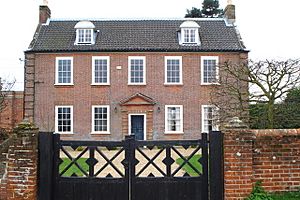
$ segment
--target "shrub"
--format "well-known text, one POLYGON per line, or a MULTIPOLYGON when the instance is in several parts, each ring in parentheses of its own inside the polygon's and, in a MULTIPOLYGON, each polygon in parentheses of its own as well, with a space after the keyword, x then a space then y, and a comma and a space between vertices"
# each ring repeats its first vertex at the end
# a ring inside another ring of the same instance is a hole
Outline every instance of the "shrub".
POLYGON ((300 198, 300 188, 299 191, 295 192, 284 192, 271 194, 273 199, 276 200, 299 200, 300 198))
POLYGON ((0 144, 9 137, 9 134, 7 130, 6 129, 0 128, 0 144))
POLYGON ((259 182, 256 182, 254 187, 253 188, 252 192, 250 193, 249 197, 248 197, 244 200, 273 200, 273 198, 266 192, 265 191, 261 185, 261 181, 257 181, 259 182))

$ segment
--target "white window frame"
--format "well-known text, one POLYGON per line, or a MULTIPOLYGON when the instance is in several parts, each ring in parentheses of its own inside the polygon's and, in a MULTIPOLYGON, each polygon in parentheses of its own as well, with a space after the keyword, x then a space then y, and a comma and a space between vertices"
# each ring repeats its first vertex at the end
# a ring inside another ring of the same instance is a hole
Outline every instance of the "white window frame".
POLYGON ((110 134, 110 106, 108 105, 93 105, 92 108, 92 121, 91 134, 110 134), (107 131, 95 131, 95 116, 94 118, 95 112, 95 108, 107 108, 107 131))
POLYGON ((55 85, 73 85, 73 57, 56 57, 55 70, 55 85), (59 77, 58 77, 59 75, 58 70, 59 66, 58 65, 60 60, 70 60, 71 62, 71 78, 70 76, 71 82, 69 83, 59 83, 59 77))
POLYGON ((73 134, 73 128, 74 124, 73 117, 73 106, 71 105, 58 105, 60 106, 55 106, 55 133, 64 134, 73 134), (71 120, 71 131, 67 132, 59 132, 58 129, 58 109, 60 108, 70 108, 71 120))
POLYGON ((183 129, 184 131, 183 124, 184 124, 183 121, 184 121, 183 116, 183 105, 165 105, 165 134, 182 134, 184 133, 183 129), (180 130, 178 131, 169 131, 168 128, 168 108, 172 108, 173 107, 179 107, 180 109, 180 130))
POLYGON ((92 59, 92 85, 110 85, 110 57, 108 56, 93 56, 92 59), (95 82, 95 60, 107 60, 107 82, 105 83, 99 83, 95 82))
POLYGON ((165 80, 164 84, 167 85, 181 85, 183 84, 183 80, 182 75, 183 74, 182 67, 182 56, 165 56, 165 67, 164 71, 165 75, 165 80), (167 61, 170 60, 179 60, 179 66, 180 64, 179 69, 180 70, 179 79, 180 79, 178 83, 167 82, 168 78, 167 80, 168 76, 167 78, 167 61))
POLYGON ((196 28, 182 28, 182 32, 181 36, 182 36, 181 40, 183 44, 199 44, 199 35, 198 30, 200 29, 196 28), (191 42, 191 31, 194 30, 195 32, 195 38, 194 36, 195 41, 193 42, 191 42), (189 33, 189 40, 187 43, 185 40, 185 31, 188 31, 189 33))
POLYGON ((182 45, 200 45, 199 30, 199 28, 181 28, 179 43, 182 45), (189 42, 185 42, 185 30, 188 30, 189 31, 189 35, 191 30, 195 30, 195 40, 194 42, 190 42, 190 35, 189 38, 189 42))
POLYGON ((146 57, 144 56, 129 56, 128 59, 128 85, 146 85, 146 57), (143 82, 139 83, 132 83, 131 80, 131 60, 135 60, 136 59, 143 60, 143 82))
POLYGON ((219 84, 219 57, 217 56, 201 56, 201 85, 212 85, 219 84), (216 82, 209 83, 205 82, 204 81, 204 60, 216 60, 216 82))
POLYGON ((76 31, 76 44, 79 45, 87 45, 94 44, 94 31, 95 30, 91 29, 86 28, 88 29, 81 28, 78 28, 76 31), (84 31, 84 41, 82 42, 79 41, 79 31, 82 30, 84 31), (91 31, 91 41, 86 41, 86 31, 89 30, 91 31))
MULTIPOLYGON (((205 108, 213 108, 213 111, 214 109, 217 113, 218 112, 218 108, 216 106, 212 105, 202 105, 201 108, 201 127, 202 133, 205 132, 206 132, 204 125, 205 108)), ((215 124, 212 125, 212 129, 213 131, 217 131, 219 130, 219 126, 216 124, 218 122, 215 122, 215 124)), ((217 120, 216 118, 215 120, 217 120)), ((207 132, 208 134, 208 131, 207 132)))

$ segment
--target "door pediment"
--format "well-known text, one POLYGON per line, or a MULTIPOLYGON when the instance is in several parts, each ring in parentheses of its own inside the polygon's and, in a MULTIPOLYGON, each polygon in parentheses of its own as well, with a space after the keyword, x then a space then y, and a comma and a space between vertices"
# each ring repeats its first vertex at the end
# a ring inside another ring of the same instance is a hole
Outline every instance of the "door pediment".
POLYGON ((120 105, 124 106, 129 105, 153 105, 157 103, 152 99, 152 98, 145 95, 141 93, 137 93, 127 98, 120 101, 120 105))

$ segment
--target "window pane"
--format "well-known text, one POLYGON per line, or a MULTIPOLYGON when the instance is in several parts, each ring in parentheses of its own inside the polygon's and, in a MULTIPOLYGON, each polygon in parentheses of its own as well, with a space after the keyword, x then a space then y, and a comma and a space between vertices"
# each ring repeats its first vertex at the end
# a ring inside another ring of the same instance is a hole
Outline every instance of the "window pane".
POLYGON ((208 106, 210 107, 204 107, 203 110, 203 115, 204 113, 203 120, 204 125, 203 123, 204 130, 203 131, 208 133, 209 131, 213 130, 217 130, 217 126, 216 123, 217 119, 217 115, 216 108, 212 106, 208 106))
POLYGON ((58 69, 57 73, 58 77, 58 83, 71 83, 71 76, 72 64, 70 59, 62 59, 58 60, 58 69))
POLYGON ((98 132, 101 131, 108 131, 108 125, 107 127, 108 121, 108 111, 107 107, 95 107, 94 110, 94 131, 98 132))
POLYGON ((130 64, 130 82, 133 83, 143 83, 144 81, 144 60, 142 59, 131 59, 130 64))
POLYGON ((78 32, 78 42, 81 43, 91 43, 92 39, 92 29, 79 29, 78 32))
POLYGON ((217 64, 215 59, 211 59, 213 60, 204 60, 203 63, 204 67, 203 65, 203 80, 204 78, 203 82, 206 83, 213 83, 217 82, 217 64))
POLYGON ((168 107, 167 112, 167 131, 180 131, 181 129, 181 121, 182 119, 180 118, 181 114, 180 111, 181 113, 180 107, 168 107))
POLYGON ((83 29, 79 29, 78 31, 79 33, 78 38, 79 36, 78 41, 79 42, 81 43, 84 42, 84 30, 83 29))
POLYGON ((86 31, 85 29, 85 41, 86 43, 90 43, 91 41, 91 30, 87 29, 86 31))
POLYGON ((190 31, 190 41, 191 43, 195 43, 196 42, 195 39, 195 34, 196 30, 192 29, 190 31))
POLYGON ((97 59, 95 60, 94 61, 94 82, 97 83, 108 83, 108 60, 106 59, 97 59))
POLYGON ((189 42, 189 30, 184 30, 184 42, 187 43, 189 42))
POLYGON ((184 37, 183 36, 184 40, 183 42, 186 43, 196 43, 196 29, 184 29, 184 33, 183 31, 184 37))
POLYGON ((57 110, 57 126, 58 124, 57 130, 60 132, 71 132, 72 123, 71 120, 72 116, 71 109, 70 107, 59 107, 57 110))
POLYGON ((180 60, 178 59, 171 59, 167 60, 167 83, 180 83, 180 60))

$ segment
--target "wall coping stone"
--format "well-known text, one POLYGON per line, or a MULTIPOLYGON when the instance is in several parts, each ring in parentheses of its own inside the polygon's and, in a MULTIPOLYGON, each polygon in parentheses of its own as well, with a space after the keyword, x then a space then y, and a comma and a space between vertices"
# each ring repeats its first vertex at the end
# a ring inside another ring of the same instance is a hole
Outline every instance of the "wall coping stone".
POLYGON ((248 129, 248 127, 243 121, 238 118, 240 117, 234 117, 228 121, 227 124, 224 125, 225 129, 248 129))
POLYGON ((257 136, 255 137, 278 137, 295 136, 300 136, 300 129, 258 129, 254 130, 250 130, 257 136))
POLYGON ((15 127, 13 132, 19 137, 34 136, 38 133, 39 129, 40 128, 37 128, 34 124, 29 121, 25 119, 15 127))

